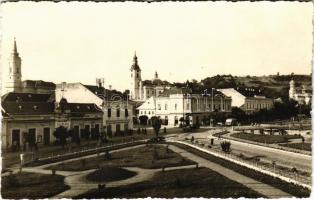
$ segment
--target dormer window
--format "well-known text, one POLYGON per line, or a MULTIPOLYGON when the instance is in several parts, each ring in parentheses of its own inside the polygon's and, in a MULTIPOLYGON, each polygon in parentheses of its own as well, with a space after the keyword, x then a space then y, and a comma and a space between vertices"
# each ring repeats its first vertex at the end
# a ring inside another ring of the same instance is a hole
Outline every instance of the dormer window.
POLYGON ((90 106, 87 106, 87 109, 90 110, 90 106))
POLYGON ((35 105, 33 106, 34 110, 37 110, 39 108, 37 107, 39 106, 35 105))
POLYGON ((77 109, 80 109, 80 106, 76 106, 77 109))
POLYGON ((31 98, 33 96, 30 94, 28 94, 28 97, 31 98))
POLYGON ((18 106, 19 110, 22 110, 23 107, 20 105, 18 106))

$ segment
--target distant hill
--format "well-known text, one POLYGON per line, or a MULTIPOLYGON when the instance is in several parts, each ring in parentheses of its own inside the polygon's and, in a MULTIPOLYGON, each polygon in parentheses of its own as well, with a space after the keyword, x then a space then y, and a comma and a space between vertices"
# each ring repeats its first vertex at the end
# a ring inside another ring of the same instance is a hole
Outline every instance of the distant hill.
POLYGON ((307 86, 311 86, 311 75, 280 75, 258 76, 243 76, 221 75, 217 75, 212 77, 208 77, 202 80, 201 80, 200 84, 205 88, 238 88, 236 87, 244 88, 246 87, 260 89, 265 96, 275 98, 281 97, 282 98, 288 98, 289 83, 293 76, 293 78, 296 83, 296 86, 303 84, 307 86))

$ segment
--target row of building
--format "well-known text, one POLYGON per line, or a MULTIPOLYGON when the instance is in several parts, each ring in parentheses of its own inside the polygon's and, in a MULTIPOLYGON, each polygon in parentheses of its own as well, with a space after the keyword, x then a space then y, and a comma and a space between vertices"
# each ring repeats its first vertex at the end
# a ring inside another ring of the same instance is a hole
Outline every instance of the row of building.
MULTIPOLYGON (((54 132, 60 126, 65 127, 79 137, 88 132, 105 133, 111 135, 115 135, 133 130, 134 123, 149 124, 152 117, 157 116, 162 120, 164 125, 179 126, 182 122, 194 125, 212 124, 214 119, 222 116, 227 118, 231 113, 232 107, 238 107, 249 115, 262 109, 269 109, 273 107, 273 99, 267 98, 254 89, 242 88, 213 89, 207 93, 205 90, 203 94, 195 94, 188 88, 181 88, 175 87, 168 82, 160 80, 156 71, 153 80, 142 80, 141 71, 136 54, 134 56, 130 71, 130 84, 129 93, 122 93, 111 89, 105 89, 102 79, 96 79, 96 85, 87 85, 80 83, 65 83, 55 84, 51 82, 32 80, 22 81, 21 59, 17 50, 16 40, 9 61, 9 74, 4 93, 1 100, 2 118, 1 136, 3 147, 9 147, 13 145, 22 145, 26 141, 46 145, 55 141, 54 132)), ((310 96, 304 89, 300 95, 295 87, 294 82, 290 82, 290 98, 310 102, 310 96)))

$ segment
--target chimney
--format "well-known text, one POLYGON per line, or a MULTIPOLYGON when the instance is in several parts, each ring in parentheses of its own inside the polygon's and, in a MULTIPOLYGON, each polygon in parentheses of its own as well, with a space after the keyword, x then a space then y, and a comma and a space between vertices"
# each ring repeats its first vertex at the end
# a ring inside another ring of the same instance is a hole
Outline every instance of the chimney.
POLYGON ((112 90, 112 85, 109 85, 109 90, 112 90))
POLYGON ((96 84, 99 88, 104 87, 104 78, 96 78, 96 84))

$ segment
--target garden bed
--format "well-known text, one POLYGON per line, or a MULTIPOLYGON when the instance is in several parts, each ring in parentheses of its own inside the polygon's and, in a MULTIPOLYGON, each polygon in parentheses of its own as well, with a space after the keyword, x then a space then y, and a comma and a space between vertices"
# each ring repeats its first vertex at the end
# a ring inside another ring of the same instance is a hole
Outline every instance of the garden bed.
POLYGON ((280 144, 278 145, 290 148, 302 150, 306 151, 310 151, 310 152, 312 151, 311 144, 312 143, 289 143, 285 144, 280 144))
POLYGON ((191 169, 185 169, 161 172, 157 172, 152 179, 142 182, 119 187, 107 188, 100 190, 95 189, 74 198, 85 198, 89 199, 94 198, 144 198, 148 197, 157 198, 190 198, 194 197, 215 198, 237 198, 241 197, 254 198, 262 197, 264 196, 247 187, 239 183, 229 179, 218 173, 206 168, 195 168, 191 169))
POLYGON ((256 180, 272 186, 290 194, 296 197, 309 197, 311 191, 306 188, 296 185, 292 183, 289 183, 280 179, 254 170, 234 163, 230 161, 220 158, 214 156, 198 150, 196 149, 183 144, 174 143, 170 143, 172 144, 179 147, 184 149, 194 154, 204 158, 212 162, 216 163, 232 170, 248 177, 252 178, 256 180))
POLYGON ((241 139, 261 143, 265 143, 269 144, 276 143, 281 143, 288 142, 290 138, 291 139, 301 138, 301 136, 299 135, 268 135, 248 133, 244 133, 240 132, 241 133, 234 133, 229 136, 241 139))
POLYGON ((70 187, 64 184, 64 177, 59 175, 48 175, 35 173, 21 172, 23 173, 14 174, 2 177, 1 186, 1 192, 2 198, 9 199, 37 199, 48 198, 58 194, 64 191, 69 189, 70 187))
POLYGON ((116 181, 130 178, 136 175, 137 173, 125 169, 114 167, 103 167, 93 172, 89 173, 86 177, 87 180, 93 182, 105 182, 116 181))
POLYGON ((148 169, 156 169, 165 167, 169 167, 189 165, 195 164, 196 163, 185 158, 167 148, 166 146, 158 145, 146 144, 148 145, 136 148, 110 153, 110 157, 109 159, 104 156, 97 156, 85 159, 82 159, 69 162, 48 167, 47 169, 63 170, 70 171, 80 171, 92 169, 97 169, 103 166, 120 167, 138 167, 148 169))

